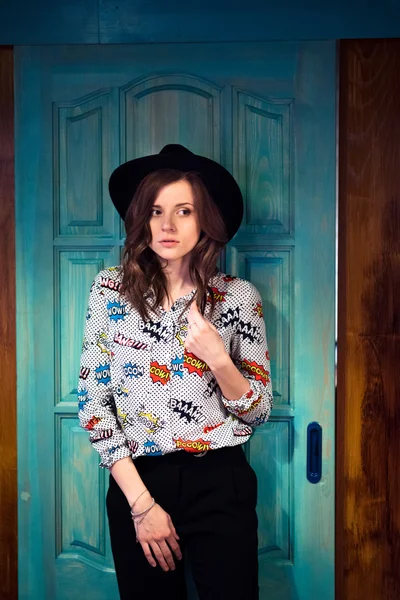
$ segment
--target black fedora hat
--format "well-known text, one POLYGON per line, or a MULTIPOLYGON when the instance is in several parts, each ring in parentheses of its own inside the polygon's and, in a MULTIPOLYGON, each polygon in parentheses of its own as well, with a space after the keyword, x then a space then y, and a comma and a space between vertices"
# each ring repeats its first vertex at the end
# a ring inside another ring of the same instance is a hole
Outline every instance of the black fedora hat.
POLYGON ((169 144, 162 149, 160 153, 131 160, 117 167, 111 175, 109 182, 109 192, 113 203, 122 219, 124 219, 129 205, 141 181, 150 173, 160 169, 175 169, 185 172, 196 172, 201 177, 213 200, 218 207, 225 223, 229 239, 233 237, 239 228, 243 215, 243 198, 239 187, 232 175, 220 164, 208 158, 193 153, 183 146, 176 144, 169 144))

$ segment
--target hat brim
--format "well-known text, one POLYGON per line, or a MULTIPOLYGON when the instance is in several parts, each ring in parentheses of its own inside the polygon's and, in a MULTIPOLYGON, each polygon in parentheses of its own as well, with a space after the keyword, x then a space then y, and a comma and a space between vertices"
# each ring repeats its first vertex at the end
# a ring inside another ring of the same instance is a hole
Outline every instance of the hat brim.
POLYGON ((239 186, 231 174, 220 164, 208 158, 194 154, 185 149, 187 152, 169 153, 162 153, 139 158, 124 163, 115 169, 109 180, 109 192, 113 203, 122 219, 124 219, 128 208, 141 181, 149 174, 160 169, 173 169, 185 172, 197 172, 203 181, 211 197, 220 210, 226 226, 229 239, 233 237, 239 228, 243 217, 243 199, 239 186))

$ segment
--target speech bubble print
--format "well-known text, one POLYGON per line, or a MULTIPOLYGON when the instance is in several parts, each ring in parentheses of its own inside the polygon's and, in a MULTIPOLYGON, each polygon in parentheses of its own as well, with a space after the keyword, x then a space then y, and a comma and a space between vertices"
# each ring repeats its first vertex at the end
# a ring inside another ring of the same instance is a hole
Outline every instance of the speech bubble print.
POLYGON ((158 341, 169 342, 173 336, 173 332, 170 326, 162 325, 161 322, 148 321, 146 322, 139 320, 138 326, 140 330, 144 332, 149 334, 151 338, 154 338, 158 341))
POLYGON ((103 419, 99 417, 95 416, 92 416, 85 427, 86 430, 91 430, 103 419))
POLYGON ((190 374, 195 373, 199 376, 203 377, 204 372, 210 371, 209 366, 192 353, 186 351, 184 355, 184 367, 188 370, 190 374))
POLYGON ((215 425, 211 425, 207 426, 204 427, 203 431, 205 434, 209 433, 219 427, 223 425, 225 423, 223 422, 222 422, 215 425))
POLYGON ((112 437, 113 433, 113 429, 107 429, 103 430, 95 430, 94 437, 90 437, 90 441, 92 444, 108 438, 112 437))
POLYGON ((85 389, 81 389, 78 393, 78 409, 79 411, 83 411, 86 405, 89 400, 88 395, 88 391, 85 389))
POLYGON ((229 309, 225 312, 221 313, 220 317, 217 320, 215 324, 217 328, 232 326, 239 322, 239 308, 234 309, 229 309))
POLYGON ((263 424, 267 421, 270 413, 268 411, 263 413, 250 423, 251 425, 255 427, 263 424))
POLYGON ((173 440, 175 442, 176 448, 185 450, 185 451, 193 453, 199 453, 204 452, 209 450, 211 442, 209 441, 204 441, 203 439, 191 440, 184 440, 180 437, 173 440))
POLYGON ((187 401, 175 399, 171 398, 168 405, 173 411, 173 412, 178 414, 181 419, 185 419, 189 425, 193 421, 199 423, 203 422, 206 418, 200 411, 199 406, 194 405, 192 401, 187 401))
POLYGON ((254 326, 249 322, 246 323, 241 320, 239 320, 237 324, 236 331, 238 335, 242 336, 243 340, 249 339, 252 343, 253 342, 261 343, 261 334, 259 328, 256 326, 254 326))
POLYGON ((128 443, 128 447, 133 455, 134 454, 137 452, 137 451, 139 447, 139 443, 136 441, 132 440, 128 440, 127 445, 128 443))
POLYGON ((98 336, 97 342, 97 346, 101 349, 101 353, 105 353, 112 358, 115 354, 111 351, 110 344, 110 343, 107 337, 107 333, 105 332, 100 332, 98 336))
POLYGON ((101 277, 100 282, 100 287, 106 288, 115 291, 119 291, 119 289, 121 284, 122 283, 107 277, 101 277))
POLYGON ((122 411, 118 406, 117 413, 117 417, 119 422, 122 427, 123 428, 134 425, 134 421, 131 416, 127 413, 122 412, 122 411))
POLYGON ((247 414, 255 409, 261 403, 262 395, 259 395, 256 400, 254 400, 248 408, 244 410, 238 410, 236 414, 240 417, 247 414))
POLYGON ((162 455, 162 452, 160 448, 157 443, 151 440, 147 439, 147 440, 144 444, 144 450, 146 455, 151 456, 155 456, 162 455))
POLYGON ((207 385, 207 387, 203 393, 204 396, 207 397, 211 398, 214 394, 218 394, 219 390, 219 386, 216 380, 212 379, 207 385))
POLYGON ((123 381, 113 386, 113 391, 115 396, 127 398, 129 394, 129 389, 125 387, 124 388, 123 381))
POLYGON ((110 373, 110 369, 109 365, 105 364, 104 365, 100 364, 95 370, 95 376, 97 384, 102 384, 106 385, 110 382, 111 378, 110 373))
POLYGON ((151 412, 147 412, 143 404, 137 413, 136 412, 137 417, 137 421, 141 423, 144 427, 147 433, 154 434, 161 429, 165 428, 165 422, 158 416, 151 412))
POLYGON ((184 360, 183 356, 181 357, 175 356, 175 357, 171 362, 171 364, 173 376, 178 376, 182 378, 184 374, 183 367, 184 360))
POLYGON ((108 313, 110 320, 117 322, 123 320, 128 313, 127 312, 126 305, 118 301, 114 302, 108 302, 107 307, 108 313))
MULTIPOLYGON (((218 290, 219 289, 215 287, 211 287, 211 292, 212 290, 213 297, 216 302, 226 302, 226 301, 225 297, 227 292, 218 290)), ((206 301, 211 302, 211 296, 209 293, 206 301)))
POLYGON ((126 376, 132 379, 133 377, 137 379, 138 378, 144 374, 144 370, 143 366, 138 365, 131 362, 128 362, 123 366, 124 372, 126 376))
POLYGON ((124 334, 117 332, 119 333, 115 333, 114 338, 114 342, 122 346, 128 347, 141 350, 144 350, 148 348, 148 344, 144 342, 135 340, 131 338, 126 337, 124 334))
POLYGON ((234 435, 238 437, 242 437, 250 435, 254 432, 253 431, 252 427, 244 423, 238 421, 238 422, 234 424, 233 431, 234 435))
POLYGON ((263 308, 261 303, 257 303, 255 307, 253 307, 253 311, 257 314, 258 314, 259 317, 263 318, 263 308))
POLYGON ((251 362, 244 358, 241 363, 241 368, 250 374, 255 376, 255 379, 262 382, 265 387, 266 383, 270 381, 270 374, 265 368, 254 361, 251 362))
POLYGON ((80 371, 79 378, 83 380, 86 380, 90 372, 90 368, 81 366, 80 371))
POLYGON ((171 372, 166 365, 159 365, 157 361, 152 361, 150 367, 150 376, 153 382, 154 383, 159 382, 163 385, 167 384, 171 376, 171 372))
POLYGON ((181 325, 178 331, 176 332, 175 337, 179 342, 181 346, 184 346, 185 340, 187 334, 188 328, 186 325, 181 325))

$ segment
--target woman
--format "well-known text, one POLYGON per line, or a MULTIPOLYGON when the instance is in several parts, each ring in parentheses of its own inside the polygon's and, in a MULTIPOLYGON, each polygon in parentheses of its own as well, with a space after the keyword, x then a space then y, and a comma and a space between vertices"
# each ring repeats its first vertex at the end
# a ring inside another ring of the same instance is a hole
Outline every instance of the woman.
POLYGON ((200 600, 252 600, 258 598, 257 531, 257 483, 254 471, 247 462, 241 445, 250 438, 254 426, 267 421, 272 404, 269 362, 260 294, 250 282, 218 272, 216 264, 220 251, 238 229, 244 212, 241 193, 233 177, 215 161, 195 155, 181 146, 168 145, 158 154, 130 161, 116 169, 109 180, 110 195, 125 224, 127 235, 122 266, 100 271, 91 288, 82 356, 79 392, 80 421, 101 457, 101 465, 111 471, 107 505, 111 542, 121 599, 148 597, 180 600, 186 597, 182 552, 189 557, 200 600))

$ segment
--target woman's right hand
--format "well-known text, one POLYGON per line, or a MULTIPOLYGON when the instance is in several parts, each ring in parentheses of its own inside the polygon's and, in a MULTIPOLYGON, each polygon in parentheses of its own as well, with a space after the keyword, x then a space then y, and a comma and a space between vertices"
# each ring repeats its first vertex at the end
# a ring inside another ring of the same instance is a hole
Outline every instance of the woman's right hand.
MULTIPOLYGON (((155 504, 139 523, 134 522, 137 538, 150 565, 156 568, 157 562, 164 571, 175 570, 175 564, 172 551, 178 560, 182 559, 180 547, 177 541, 179 537, 172 522, 170 515, 162 509, 161 505, 155 504)), ((145 494, 140 503, 136 503, 134 508, 135 512, 139 512, 149 506, 149 494, 145 494)))

